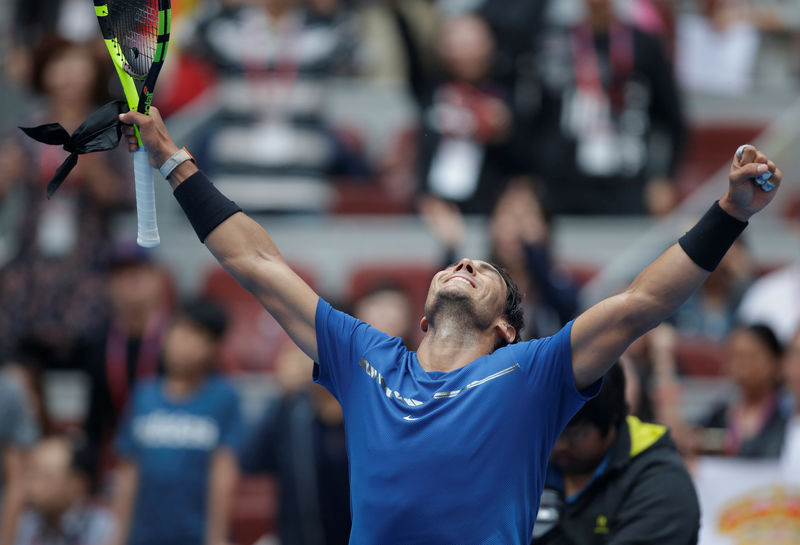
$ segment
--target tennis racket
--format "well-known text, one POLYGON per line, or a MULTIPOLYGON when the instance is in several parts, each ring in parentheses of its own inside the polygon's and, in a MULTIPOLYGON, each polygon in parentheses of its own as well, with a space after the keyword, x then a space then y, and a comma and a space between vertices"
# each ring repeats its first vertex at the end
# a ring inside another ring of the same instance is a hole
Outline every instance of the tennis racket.
MULTIPOLYGON (((164 61, 169 40, 171 12, 169 0, 94 0, 95 11, 99 21, 101 32, 119 77, 130 109, 148 115, 156 81, 164 61), (140 92, 137 88, 137 81, 142 83, 140 92)), ((134 154, 134 169, 137 212, 137 243, 143 247, 155 247, 160 241, 157 225, 153 173, 137 127, 135 127, 139 148, 134 154)))

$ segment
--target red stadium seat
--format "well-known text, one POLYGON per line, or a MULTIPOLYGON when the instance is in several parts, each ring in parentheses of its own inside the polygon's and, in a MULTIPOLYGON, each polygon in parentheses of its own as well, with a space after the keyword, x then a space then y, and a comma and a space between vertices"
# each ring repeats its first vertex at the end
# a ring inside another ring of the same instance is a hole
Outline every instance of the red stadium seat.
POLYGON ((716 377, 725 375, 724 362, 724 348, 718 343, 705 339, 681 338, 676 347, 676 358, 679 371, 684 375, 693 376, 709 376, 716 377))
POLYGON ((232 542, 244 545, 249 545, 257 541, 262 535, 275 533, 278 504, 277 492, 278 484, 274 478, 267 476, 244 476, 240 481, 234 499, 231 517, 231 524, 232 542))
MULTIPOLYGON (((243 288, 221 267, 215 265, 206 275, 202 292, 204 296, 222 305, 228 313, 229 326, 223 342, 221 368, 228 372, 260 370, 271 370, 274 357, 287 336, 278 324, 252 295, 243 288)), ((301 267, 293 266, 294 270, 310 285, 315 285, 312 275, 301 267)))

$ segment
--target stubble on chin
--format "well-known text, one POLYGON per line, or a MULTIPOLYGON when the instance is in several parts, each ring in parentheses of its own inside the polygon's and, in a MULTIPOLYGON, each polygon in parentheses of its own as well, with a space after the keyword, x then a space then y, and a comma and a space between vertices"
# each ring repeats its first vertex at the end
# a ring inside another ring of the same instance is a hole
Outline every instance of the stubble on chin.
POLYGON ((425 309, 425 313, 431 326, 435 328, 440 324, 446 323, 466 329, 482 329, 480 317, 475 306, 474 300, 464 293, 457 291, 452 291, 448 290, 439 292, 430 306, 425 309))

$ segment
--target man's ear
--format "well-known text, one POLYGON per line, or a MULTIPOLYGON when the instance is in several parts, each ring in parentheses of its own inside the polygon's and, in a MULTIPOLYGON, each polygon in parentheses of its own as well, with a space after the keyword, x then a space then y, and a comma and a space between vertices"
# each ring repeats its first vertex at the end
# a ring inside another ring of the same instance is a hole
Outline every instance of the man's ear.
POLYGON ((423 316, 420 322, 420 327, 423 332, 427 332, 429 324, 427 318, 423 316))
POLYGON ((495 329, 496 333, 500 336, 500 338, 505 340, 507 344, 512 344, 516 336, 516 329, 503 319, 496 324, 495 329))

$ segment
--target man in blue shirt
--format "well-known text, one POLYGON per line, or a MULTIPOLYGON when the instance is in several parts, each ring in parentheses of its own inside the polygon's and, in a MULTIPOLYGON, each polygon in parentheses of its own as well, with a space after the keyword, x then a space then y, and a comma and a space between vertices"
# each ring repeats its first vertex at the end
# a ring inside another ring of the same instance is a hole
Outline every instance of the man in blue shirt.
MULTIPOLYGON (((327 387, 342 404, 350 459, 352 520, 351 544, 526 544, 530 539, 551 447, 570 418, 599 388, 601 377, 630 343, 667 317, 702 283, 746 225, 747 219, 771 201, 782 176, 773 163, 750 145, 732 162, 729 190, 690 231, 640 274, 627 290, 592 307, 551 337, 518 344, 520 327, 519 293, 502 270, 486 262, 465 258, 433 276, 421 324, 425 335, 416 353, 408 351, 399 339, 388 337, 364 323, 333 309, 290 269, 265 231, 216 189, 173 142, 155 108, 149 117, 133 112, 121 115, 121 121, 138 125, 152 164, 161 169, 198 235, 224 267, 259 299, 293 339, 316 362, 314 379, 327 387), (770 185, 753 179, 770 171, 770 185)), ((130 150, 137 147, 131 127, 125 130, 130 150)))

